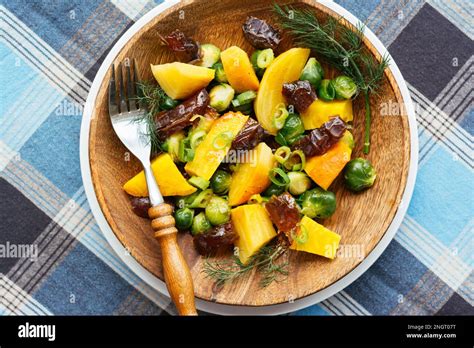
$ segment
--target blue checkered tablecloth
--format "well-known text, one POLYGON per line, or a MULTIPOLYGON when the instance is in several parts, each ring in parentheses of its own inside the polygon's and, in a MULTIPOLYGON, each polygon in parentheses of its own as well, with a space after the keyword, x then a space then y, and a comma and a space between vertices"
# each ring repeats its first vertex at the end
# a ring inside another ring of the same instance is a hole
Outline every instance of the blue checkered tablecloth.
MULTIPOLYGON (((175 313, 168 299, 152 289, 128 269, 107 243, 91 214, 82 185, 79 162, 79 136, 83 105, 92 81, 103 59, 116 40, 139 18, 157 4, 152 0, 73 0, 50 1, 1 0, 0 9, 0 249, 10 245, 34 245, 38 248, 34 260, 14 256, 0 258, 0 313, 5 315, 42 314, 75 314, 79 315, 112 314, 145 315, 175 313)), ((420 146, 419 170, 413 198, 407 214, 395 238, 381 257, 365 274, 343 291, 319 304, 294 313, 298 315, 368 315, 473 314, 473 227, 474 223, 473 136, 474 3, 468 0, 426 1, 338 0, 340 4, 366 23, 388 48, 406 79, 417 111, 420 146)))

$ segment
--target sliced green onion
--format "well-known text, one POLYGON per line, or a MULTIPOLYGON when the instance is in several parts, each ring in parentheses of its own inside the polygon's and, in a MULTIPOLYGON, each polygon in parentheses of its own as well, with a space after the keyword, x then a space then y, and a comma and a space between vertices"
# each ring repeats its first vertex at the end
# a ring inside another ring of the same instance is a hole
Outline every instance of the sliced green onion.
POLYGON ((305 226, 301 225, 300 226, 300 230, 299 234, 297 234, 295 239, 298 244, 304 244, 308 241, 309 235, 309 234, 305 226))
POLYGON ((300 171, 304 170, 306 163, 305 155, 302 150, 295 150, 289 155, 287 160, 283 163, 283 165, 287 170, 296 171, 300 171))
POLYGON ((190 137, 190 145, 192 149, 196 149, 199 144, 203 141, 207 133, 203 130, 198 130, 200 131, 192 132, 192 133, 190 137))
POLYGON ((178 159, 182 162, 188 162, 193 160, 194 156, 194 151, 195 150, 190 147, 190 142, 188 138, 185 138, 180 141, 178 152, 178 159))
POLYGON ((227 131, 219 134, 215 137, 213 142, 213 146, 216 150, 220 150, 224 149, 228 146, 229 146, 233 139, 233 135, 231 131, 227 131))
POLYGON ((255 91, 250 91, 252 90, 241 93, 235 97, 236 98, 232 100, 232 104, 235 108, 236 107, 250 103, 256 98, 257 94, 255 91))
POLYGON ((286 187, 290 184, 290 180, 287 174, 280 168, 272 168, 269 173, 269 177, 272 183, 273 183, 277 186, 282 187, 286 187))
POLYGON ((275 151, 274 156, 278 163, 283 164, 290 158, 291 151, 289 147, 285 146, 281 146, 275 151))
POLYGON ((195 114, 197 115, 193 115, 190 119, 191 123, 192 122, 199 118, 200 120, 204 120, 206 119, 203 115, 195 114))
POLYGON ((189 207, 192 208, 205 208, 208 204, 210 200, 213 196, 213 193, 211 189, 207 189, 205 190, 200 192, 195 196, 193 196, 193 200, 189 203, 189 207))
POLYGON ((263 69, 267 68, 273 61, 274 59, 274 54, 273 49, 269 48, 261 51, 258 54, 256 63, 258 68, 263 69))
POLYGON ((192 176, 188 181, 190 184, 202 190, 204 190, 208 188, 210 184, 211 183, 207 180, 201 177, 196 176, 192 176))
POLYGON ((289 113, 284 103, 281 103, 276 106, 276 111, 275 109, 273 121, 275 128, 280 129, 282 129, 288 116, 289 116, 289 113))

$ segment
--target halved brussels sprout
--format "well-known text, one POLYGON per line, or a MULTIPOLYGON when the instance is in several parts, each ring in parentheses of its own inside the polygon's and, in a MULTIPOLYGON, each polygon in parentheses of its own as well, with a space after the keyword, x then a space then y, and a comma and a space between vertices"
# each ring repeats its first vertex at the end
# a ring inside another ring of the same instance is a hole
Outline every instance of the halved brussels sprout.
POLYGON ((227 109, 232 101, 235 92, 233 88, 228 84, 222 83, 212 88, 209 93, 210 101, 210 106, 217 110, 219 113, 227 109))
POLYGON ((200 51, 201 57, 198 65, 209 68, 219 61, 220 57, 220 53, 221 51, 218 47, 212 44, 204 44, 200 46, 200 51))

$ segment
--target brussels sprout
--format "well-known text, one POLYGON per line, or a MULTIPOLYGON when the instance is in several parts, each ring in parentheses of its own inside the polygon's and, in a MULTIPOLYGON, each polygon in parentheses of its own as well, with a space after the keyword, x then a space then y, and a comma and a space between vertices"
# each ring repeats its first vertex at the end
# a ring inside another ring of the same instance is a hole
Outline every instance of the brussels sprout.
POLYGON ((319 98, 325 101, 331 101, 334 99, 335 95, 335 90, 331 80, 325 79, 321 81, 321 83, 318 88, 318 93, 317 93, 319 98))
POLYGON ((194 210, 187 208, 181 208, 176 211, 174 217, 175 217, 176 227, 180 230, 188 230, 192 226, 194 214, 194 210))
POLYGON ((301 74, 300 79, 301 80, 306 80, 316 89, 318 88, 321 83, 321 82, 324 77, 324 72, 322 67, 320 63, 313 57, 311 57, 307 62, 301 74))
POLYGON ((285 190, 285 187, 283 186, 278 186, 272 183, 262 194, 262 196, 266 197, 270 197, 274 195, 278 196, 278 195, 282 194, 285 190))
POLYGON ((305 130, 303 123, 299 115, 293 113, 288 115, 285 122, 284 126, 279 131, 275 139, 279 144, 284 146, 291 145, 299 139, 303 135, 305 130))
POLYGON ((178 161, 179 159, 179 151, 180 143, 185 137, 184 132, 182 131, 178 131, 180 132, 175 133, 166 139, 166 140, 162 145, 162 150, 166 152, 170 155, 174 162, 178 161))
POLYGON ((209 221, 206 217, 205 213, 203 212, 200 213, 194 217, 191 228, 191 233, 194 235, 200 234, 205 232, 211 229, 212 227, 211 223, 209 221))
POLYGON ((225 71, 223 67, 223 65, 220 61, 216 63, 211 68, 215 70, 215 80, 220 83, 227 83, 228 81, 225 71))
POLYGON ((373 185, 376 178, 376 171, 368 160, 361 158, 357 158, 350 161, 346 166, 344 172, 345 185, 352 191, 358 192, 370 187, 373 185))
POLYGON ((226 200, 217 196, 211 197, 211 199, 205 209, 205 214, 207 218, 212 225, 219 225, 228 222, 230 218, 230 208, 226 200))
POLYGON ((222 83, 212 88, 209 93, 210 101, 210 105, 219 112, 226 110, 229 106, 231 102, 234 97, 234 89, 228 84, 222 83))
POLYGON ((351 132, 347 130, 346 130, 342 138, 341 137, 341 141, 347 144, 351 150, 353 149, 355 145, 353 136, 351 132))
POLYGON ((192 185, 202 190, 204 190, 208 188, 210 183, 209 181, 201 177, 195 176, 193 176, 187 180, 192 185))
POLYGON ((353 97, 356 93, 357 91, 357 87, 353 80, 350 77, 342 75, 335 78, 331 81, 331 83, 335 91, 335 98, 338 99, 349 99, 353 97))
POLYGON ((318 187, 313 189, 305 192, 299 199, 302 208, 301 211, 303 214, 311 218, 322 218, 322 219, 330 217, 335 211, 336 207, 336 198, 334 192, 326 191, 318 187))
POLYGON ((221 195, 226 194, 229 190, 229 189, 231 182, 231 174, 223 170, 217 170, 212 177, 210 181, 210 184, 212 189, 215 194, 221 195))
POLYGON ((290 183, 288 188, 289 192, 293 195, 298 195, 302 194, 306 191, 311 187, 311 181, 308 176, 304 173, 300 172, 290 172, 287 174, 290 180, 290 183))
POLYGON ((209 68, 219 61, 220 57, 220 53, 221 51, 219 48, 212 44, 204 44, 200 46, 200 48, 201 56, 199 64, 201 66, 209 68))

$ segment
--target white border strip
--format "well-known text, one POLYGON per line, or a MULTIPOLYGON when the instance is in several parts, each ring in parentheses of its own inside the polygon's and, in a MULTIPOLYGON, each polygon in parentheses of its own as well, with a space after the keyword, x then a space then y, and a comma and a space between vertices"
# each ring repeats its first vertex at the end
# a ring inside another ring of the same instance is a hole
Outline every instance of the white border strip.
MULTIPOLYGON (((391 59, 390 69, 399 87, 407 110, 410 132, 411 145, 410 150, 410 161, 407 182, 401 202, 393 220, 383 237, 372 251, 355 269, 339 280, 328 287, 318 292, 290 303, 285 303, 260 307, 227 305, 196 299, 197 309, 216 314, 229 315, 277 315, 295 311, 315 304, 324 300, 340 291, 352 283, 366 271, 381 255, 393 238, 400 225, 407 210, 413 191, 416 177, 418 160, 418 135, 415 114, 410 95, 404 79, 393 59, 391 59)), ((164 282, 153 275, 134 259, 124 257, 125 249, 112 230, 106 220, 99 205, 93 186, 89 161, 89 135, 92 112, 101 83, 105 77, 110 66, 120 51, 133 36, 138 31, 160 13, 179 2, 179 0, 171 0, 160 4, 145 15, 129 28, 113 47, 102 64, 92 84, 86 103, 81 127, 80 142, 80 157, 81 171, 85 190, 92 212, 107 240, 118 255, 139 277, 161 293, 169 296, 164 282)), ((339 5, 330 1, 324 0, 318 2, 339 14, 355 26, 360 22, 356 17, 339 5)), ((381 55, 389 54, 387 50, 373 32, 366 28, 365 35, 381 55)))

